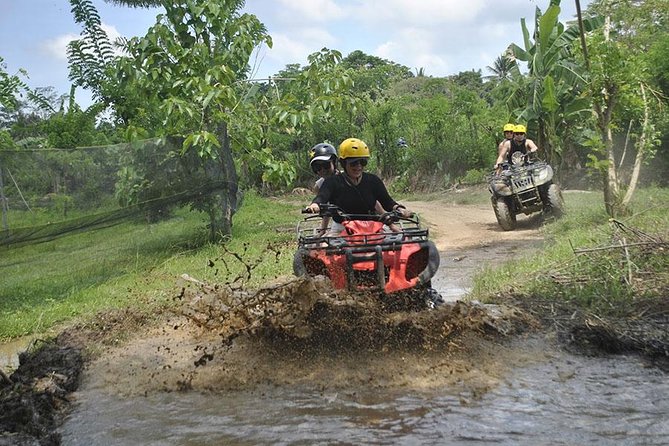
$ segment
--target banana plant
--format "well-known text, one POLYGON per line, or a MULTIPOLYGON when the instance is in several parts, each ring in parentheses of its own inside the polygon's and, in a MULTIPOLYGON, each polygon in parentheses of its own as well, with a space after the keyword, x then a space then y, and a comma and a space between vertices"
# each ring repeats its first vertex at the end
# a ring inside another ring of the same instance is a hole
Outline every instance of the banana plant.
MULTIPOLYGON (((564 144, 575 124, 591 114, 591 102, 585 93, 586 73, 583 65, 576 61, 573 52, 573 42, 579 39, 579 29, 576 24, 565 27, 558 19, 560 11, 560 0, 553 0, 544 14, 536 7, 534 33, 531 37, 524 17, 521 21, 524 48, 512 43, 510 49, 516 60, 527 63, 528 74, 524 76, 520 74, 520 69, 516 66, 511 77, 514 82, 514 89, 507 103, 519 122, 527 122, 531 133, 536 135, 537 143, 545 152, 549 161, 558 164, 562 161, 564 144)), ((583 20, 585 32, 589 32, 601 26, 604 21, 599 17, 583 20)))

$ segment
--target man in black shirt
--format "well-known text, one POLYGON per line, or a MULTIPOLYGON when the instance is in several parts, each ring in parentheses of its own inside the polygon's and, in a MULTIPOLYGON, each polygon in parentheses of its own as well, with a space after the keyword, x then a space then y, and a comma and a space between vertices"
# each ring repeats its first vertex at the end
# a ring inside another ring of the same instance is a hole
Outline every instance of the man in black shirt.
POLYGON ((526 127, 523 125, 516 125, 514 128, 513 139, 503 141, 500 147, 497 159, 495 165, 495 169, 499 170, 500 164, 506 161, 506 162, 511 163, 512 156, 514 152, 520 152, 524 154, 531 153, 538 151, 538 148, 534 142, 526 137, 526 127))
MULTIPOLYGON (((320 211, 319 204, 331 203, 337 206, 349 214, 374 214, 377 200, 385 210, 399 210, 403 216, 410 217, 412 213, 392 199, 381 179, 375 175, 363 171, 370 157, 369 147, 362 141, 355 138, 350 138, 343 141, 339 147, 339 159, 343 169, 342 174, 329 177, 325 180, 316 196, 308 208, 316 214, 320 211)), ((333 226, 330 232, 338 234, 343 228, 335 216, 334 220, 338 224, 333 226)))

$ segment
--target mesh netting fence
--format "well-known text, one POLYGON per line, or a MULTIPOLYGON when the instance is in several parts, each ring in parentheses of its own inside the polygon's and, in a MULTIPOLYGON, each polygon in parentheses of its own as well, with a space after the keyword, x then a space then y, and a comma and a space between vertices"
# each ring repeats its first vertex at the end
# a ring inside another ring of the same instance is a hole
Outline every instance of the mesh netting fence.
POLYGON ((205 174, 203 163, 195 153, 181 154, 181 141, 174 139, 153 139, 130 143, 70 149, 38 148, 0 149, 0 202, 2 213, 0 232, 0 246, 12 246, 45 242, 67 234, 108 227, 134 219, 152 222, 168 216, 174 207, 190 203, 194 208, 202 210, 215 193, 224 193, 237 198, 238 188, 236 183, 205 174))

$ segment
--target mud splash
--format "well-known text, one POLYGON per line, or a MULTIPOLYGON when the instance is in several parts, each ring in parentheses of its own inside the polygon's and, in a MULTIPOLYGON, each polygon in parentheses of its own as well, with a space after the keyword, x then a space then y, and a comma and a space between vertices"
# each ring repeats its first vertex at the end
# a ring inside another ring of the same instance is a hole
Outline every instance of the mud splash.
POLYGON ((331 289, 326 278, 287 278, 253 292, 208 285, 186 276, 178 297, 179 304, 168 322, 123 347, 110 349, 90 366, 88 386, 123 395, 139 395, 164 391, 217 391, 251 389, 261 385, 303 385, 324 390, 355 386, 434 386, 460 379, 468 373, 481 374, 502 368, 494 356, 503 349, 506 337, 536 327, 533 319, 510 307, 492 307, 462 302, 447 303, 431 311, 391 311, 374 295, 352 295, 331 289), (474 371, 474 363, 483 364, 474 371))
POLYGON ((226 345, 242 334, 258 335, 267 340, 283 340, 295 345, 303 345, 335 351, 346 350, 381 350, 418 347, 425 349, 446 346, 455 336, 468 331, 483 334, 508 334, 528 325, 527 317, 521 323, 521 314, 509 308, 502 312, 490 312, 484 306, 457 301, 439 306, 436 310, 415 311, 415 301, 421 298, 409 293, 388 295, 352 293, 332 288, 328 279, 321 276, 315 278, 303 277, 289 278, 252 293, 211 286, 185 276, 188 283, 183 289, 183 295, 186 299, 180 313, 202 329, 217 332, 226 345))

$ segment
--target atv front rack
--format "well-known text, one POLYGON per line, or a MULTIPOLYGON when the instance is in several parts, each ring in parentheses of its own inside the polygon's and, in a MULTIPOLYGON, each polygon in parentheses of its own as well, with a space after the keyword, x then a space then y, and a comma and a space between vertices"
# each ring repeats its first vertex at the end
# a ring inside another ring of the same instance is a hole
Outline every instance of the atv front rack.
MULTIPOLYGON (((435 274, 439 264, 439 255, 435 246, 428 238, 429 232, 427 228, 421 227, 417 218, 404 218, 395 213, 392 220, 388 220, 398 232, 393 231, 386 225, 382 231, 378 225, 373 232, 353 232, 358 228, 346 225, 341 234, 331 235, 325 229, 327 236, 322 234, 322 215, 312 215, 298 223, 297 230, 298 249, 294 257, 293 267, 295 275, 325 275, 332 280, 335 288, 362 291, 378 290, 387 293, 428 286, 431 278, 435 274)), ((345 219, 382 222, 383 216, 366 215, 359 219, 349 215, 345 219)))

